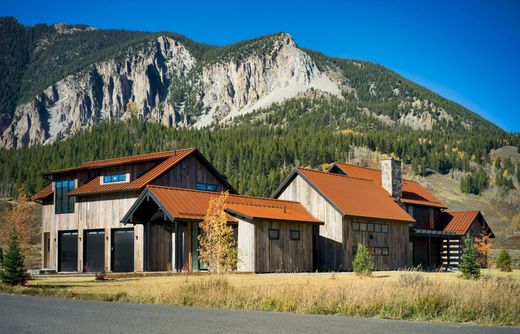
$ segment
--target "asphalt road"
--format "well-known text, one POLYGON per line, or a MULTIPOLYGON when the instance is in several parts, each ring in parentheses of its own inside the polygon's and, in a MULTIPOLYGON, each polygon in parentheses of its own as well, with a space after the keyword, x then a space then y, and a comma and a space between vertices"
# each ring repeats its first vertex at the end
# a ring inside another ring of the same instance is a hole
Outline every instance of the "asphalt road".
POLYGON ((211 309, 101 302, 61 299, 0 294, 0 334, 21 333, 126 333, 227 333, 321 333, 422 333, 444 333, 448 334, 466 333, 470 334, 489 333, 520 333, 520 328, 499 328, 433 323, 311 315, 211 309))

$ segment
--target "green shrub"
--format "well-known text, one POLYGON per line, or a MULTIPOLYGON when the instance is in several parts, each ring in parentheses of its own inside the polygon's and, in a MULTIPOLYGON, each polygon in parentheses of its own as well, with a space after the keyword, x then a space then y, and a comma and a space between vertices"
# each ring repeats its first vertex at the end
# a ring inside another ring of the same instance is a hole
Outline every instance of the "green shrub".
POLYGON ((508 251, 504 249, 502 249, 502 250, 499 254, 496 260, 496 266, 500 271, 505 272, 511 272, 512 270, 512 262, 511 257, 508 251))
POLYGON ((478 254, 475 248, 474 241, 469 235, 464 241, 464 246, 459 268, 462 274, 463 278, 468 279, 476 279, 480 277, 480 267, 478 263, 478 254))
POLYGON ((374 265, 373 260, 370 254, 368 249, 364 244, 358 243, 356 255, 353 261, 353 267, 354 271, 357 275, 364 276, 370 276, 374 269, 374 265))

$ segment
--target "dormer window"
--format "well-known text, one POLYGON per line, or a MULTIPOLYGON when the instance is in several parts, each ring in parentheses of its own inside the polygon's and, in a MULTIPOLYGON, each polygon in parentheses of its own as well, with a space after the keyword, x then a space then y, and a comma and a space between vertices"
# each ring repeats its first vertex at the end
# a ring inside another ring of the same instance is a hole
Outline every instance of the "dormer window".
POLYGON ((213 184, 201 183, 197 183, 196 185, 196 189, 198 190, 213 191, 217 191, 217 185, 213 184))
POLYGON ((103 184, 119 182, 127 182, 129 178, 129 175, 126 173, 118 173, 120 174, 104 175, 102 181, 103 179, 103 184))

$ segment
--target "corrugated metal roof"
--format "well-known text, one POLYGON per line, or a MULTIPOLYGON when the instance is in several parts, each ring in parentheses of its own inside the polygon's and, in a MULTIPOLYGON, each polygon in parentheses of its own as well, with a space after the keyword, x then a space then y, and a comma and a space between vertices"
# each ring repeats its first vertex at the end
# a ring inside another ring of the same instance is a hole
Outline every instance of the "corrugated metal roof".
MULTIPOLYGON (((226 201, 226 210, 231 214, 240 216, 251 219, 265 219, 285 221, 291 221, 315 223, 323 223, 315 218, 298 202, 248 196, 236 195, 230 194, 226 201)), ((209 205, 210 199, 221 194, 220 193, 179 188, 156 186, 150 185, 146 187, 160 203, 171 215, 177 219, 192 219, 199 220, 204 219, 209 205)), ((235 219, 230 217, 231 221, 235 219)))
POLYGON ((178 150, 175 156, 173 156, 173 152, 169 151, 169 157, 159 164, 151 169, 140 177, 128 183, 115 183, 101 184, 101 176, 95 178, 70 192, 69 195, 75 196, 125 191, 135 191, 143 188, 167 170, 183 160, 197 149, 190 149, 188 150, 178 150))
POLYGON ((324 172, 320 172, 308 169, 300 168, 295 170, 309 182, 339 210, 345 215, 361 217, 376 218, 393 220, 411 222, 416 222, 407 212, 402 209, 386 191, 373 181, 366 179, 324 172))
MULTIPOLYGON (((439 200, 429 191, 416 181, 403 179, 402 186, 402 193, 401 202, 405 203, 439 208, 446 208, 448 207, 439 200)), ((374 180, 380 185, 382 174, 380 170, 343 163, 337 162, 333 164, 336 166, 349 176, 374 180)))
MULTIPOLYGON (((137 155, 131 156, 114 158, 110 159, 90 161, 84 163, 77 167, 67 168, 49 171, 46 175, 56 174, 73 171, 106 167, 110 167, 129 164, 150 161, 165 159, 173 155, 173 151, 171 149, 170 151, 156 152, 137 155)), ((176 155, 181 155, 187 152, 195 150, 193 147, 188 149, 182 149, 176 150, 176 155)))
POLYGON ((472 224, 477 218, 481 211, 452 211, 450 212, 443 212, 443 216, 442 218, 447 224, 443 231, 447 232, 452 232, 458 235, 465 235, 472 224))
POLYGON ((45 187, 31 197, 32 200, 39 200, 44 199, 53 194, 53 191, 52 184, 49 184, 49 185, 45 187))

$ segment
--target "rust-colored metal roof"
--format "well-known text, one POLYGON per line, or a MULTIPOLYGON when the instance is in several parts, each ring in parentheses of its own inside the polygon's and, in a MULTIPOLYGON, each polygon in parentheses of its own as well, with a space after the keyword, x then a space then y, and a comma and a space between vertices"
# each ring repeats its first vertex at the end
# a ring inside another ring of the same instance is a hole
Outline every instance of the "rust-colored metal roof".
POLYGON ((442 218, 447 224, 443 231, 448 232, 452 232, 458 235, 465 235, 470 227, 477 218, 481 211, 452 211, 450 212, 444 212, 442 218))
POLYGON ((49 184, 49 185, 45 187, 31 197, 31 198, 33 201, 40 200, 44 199, 53 194, 53 189, 52 184, 49 184))
MULTIPOLYGON (((403 179, 402 186, 402 193, 401 202, 408 204, 440 208, 446 208, 448 207, 439 200, 429 191, 419 183, 411 180, 403 179)), ((346 175, 359 178, 370 179, 380 184, 382 175, 381 171, 376 169, 349 164, 336 162, 333 165, 329 171, 335 166, 345 173, 346 175)))
POLYGON ((324 172, 301 168, 294 170, 305 179, 333 205, 344 215, 361 217, 385 219, 392 220, 410 222, 416 222, 413 218, 394 201, 393 197, 372 180, 324 172))
MULTIPOLYGON (((323 222, 315 218, 298 202, 248 196, 230 194, 226 201, 226 211, 231 215, 235 215, 243 217, 247 219, 264 219, 286 221, 316 223, 322 224, 323 222)), ((219 193, 180 188, 166 187, 150 185, 146 188, 175 219, 185 219, 202 220, 206 214, 209 204, 211 198, 221 195, 219 193)), ((233 217, 228 217, 230 221, 236 221, 233 217)))
MULTIPOLYGON (((112 167, 117 166, 130 164, 135 163, 167 159, 173 155, 173 151, 171 149, 170 151, 158 152, 149 153, 145 154, 101 160, 89 161, 84 163, 77 167, 67 168, 50 171, 44 174, 46 175, 50 175, 74 171, 89 169, 112 167)), ((188 149, 182 149, 176 150, 176 155, 181 155, 196 150, 193 148, 188 149)))
POLYGON ((101 184, 101 176, 95 178, 70 192, 69 195, 76 196, 126 191, 135 191, 140 190, 159 176, 166 171, 180 162, 192 153, 196 151, 196 149, 189 149, 185 150, 178 150, 175 156, 172 151, 169 152, 169 156, 162 162, 148 171, 140 177, 128 183, 115 183, 101 184))

